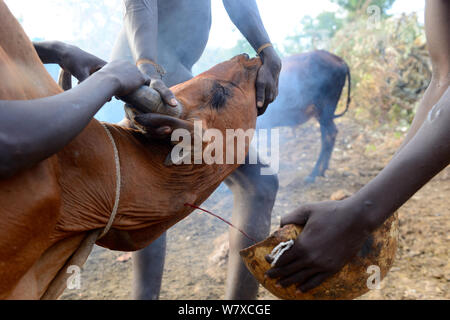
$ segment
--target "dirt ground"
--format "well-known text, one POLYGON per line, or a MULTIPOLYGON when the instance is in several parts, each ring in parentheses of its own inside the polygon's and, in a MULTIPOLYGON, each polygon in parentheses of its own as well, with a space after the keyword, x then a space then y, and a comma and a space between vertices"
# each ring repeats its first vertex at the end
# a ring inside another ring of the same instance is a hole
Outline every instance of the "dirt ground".
MULTIPOLYGON (((404 134, 391 128, 367 128, 347 116, 337 121, 339 132, 330 167, 324 178, 319 178, 313 185, 307 185, 302 181, 312 169, 320 150, 320 133, 318 125, 313 121, 296 128, 280 128, 282 143, 280 150, 280 187, 272 217, 272 230, 276 229, 282 216, 302 203, 329 199, 335 191, 344 190, 353 193, 374 177, 390 159, 400 144, 404 134)), ((448 167, 399 209, 400 236, 396 262, 386 278, 382 281, 380 290, 373 290, 359 299, 450 299, 450 264, 449 260, 450 226, 450 167, 448 167)), ((223 256, 227 245, 214 240, 227 232, 228 226, 208 215, 196 211, 168 231, 168 245, 165 269, 160 299, 224 299, 226 266, 223 256)), ((131 299, 132 260, 122 252, 109 251, 96 246, 82 271, 81 290, 66 290, 61 299, 131 299)), ((232 195, 223 184, 202 206, 226 218, 231 219, 232 195)), ((273 299, 276 298, 260 286, 259 299, 273 299)))

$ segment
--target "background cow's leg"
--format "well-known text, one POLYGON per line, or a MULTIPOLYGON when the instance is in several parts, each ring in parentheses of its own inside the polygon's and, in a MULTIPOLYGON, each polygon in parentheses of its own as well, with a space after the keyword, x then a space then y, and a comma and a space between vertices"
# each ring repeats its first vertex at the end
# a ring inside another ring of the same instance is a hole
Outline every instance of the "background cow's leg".
MULTIPOLYGON (((267 237, 270 231, 271 214, 278 188, 278 179, 276 175, 261 175, 261 168, 265 167, 258 158, 258 164, 245 164, 241 166, 227 178, 225 182, 233 193, 234 199, 234 203, 232 219, 233 224, 243 230, 251 237, 259 241, 267 237)), ((255 299, 258 291, 258 283, 248 271, 242 261, 239 255, 240 250, 254 244, 235 229, 230 229, 230 246, 225 299, 255 299)))
POLYGON ((337 129, 332 118, 329 118, 324 120, 320 120, 321 138, 321 149, 319 157, 313 170, 309 176, 305 180, 306 183, 314 183, 316 176, 324 176, 325 172, 328 168, 329 163, 334 146, 338 130, 337 129))
POLYGON ((321 165, 318 174, 320 176, 324 176, 325 172, 328 168, 331 155, 333 151, 338 131, 334 122, 333 119, 328 119, 321 123, 320 122, 321 128, 322 142, 323 156, 321 165))
POLYGON ((320 125, 321 135, 321 150, 319 156, 314 168, 308 177, 304 178, 306 183, 314 183, 316 176, 324 176, 325 172, 328 168, 329 163, 338 131, 334 121, 334 115, 340 95, 340 90, 339 94, 323 102, 317 103, 316 107, 319 111, 318 120, 320 125))
POLYGON ((325 154, 325 147, 326 143, 325 138, 326 137, 325 126, 321 123, 320 122, 321 138, 321 149, 318 160, 317 160, 313 170, 312 171, 304 180, 307 184, 314 183, 315 180, 321 171, 321 168, 324 160, 325 154))

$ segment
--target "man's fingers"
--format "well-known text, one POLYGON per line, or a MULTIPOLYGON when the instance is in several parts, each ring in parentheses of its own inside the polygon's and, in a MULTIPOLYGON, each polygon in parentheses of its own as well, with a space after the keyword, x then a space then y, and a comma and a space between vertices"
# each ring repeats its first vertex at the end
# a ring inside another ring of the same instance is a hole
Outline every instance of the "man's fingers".
POLYGON ((266 99, 267 105, 273 102, 275 98, 275 93, 273 89, 268 86, 267 85, 266 94, 266 99))
POLYGON ((303 269, 292 275, 288 277, 284 278, 279 281, 279 284, 283 287, 287 287, 293 284, 296 284, 301 285, 312 276, 316 274, 317 272, 316 270, 312 269, 303 269))
POLYGON ((288 224, 294 224, 298 225, 303 226, 305 225, 309 218, 311 213, 311 209, 309 205, 304 205, 286 215, 281 218, 280 224, 282 227, 288 224))
POLYGON ((257 107, 259 108, 263 108, 265 101, 265 95, 266 87, 264 83, 258 82, 257 81, 256 88, 256 97, 257 107))
POLYGON ((304 293, 320 285, 324 280, 330 276, 330 274, 326 273, 320 273, 313 276, 307 280, 302 284, 298 286, 298 289, 303 293, 304 293))
POLYGON ((189 131, 193 130, 193 124, 188 121, 165 115, 159 114, 148 113, 146 114, 141 114, 137 116, 133 119, 140 124, 145 127, 156 129, 162 127, 168 127, 174 130, 179 128, 188 130, 189 131))
MULTIPOLYGON (((294 244, 294 247, 284 252, 279 258, 272 269, 268 270, 266 274, 270 277, 283 277, 288 276, 294 272, 301 269, 308 267, 303 257, 302 251, 296 249, 294 244)), ((265 259, 268 260, 268 258, 265 259)))
POLYGON ((172 128, 168 126, 164 126, 162 127, 161 127, 155 130, 155 133, 161 136, 165 136, 171 134, 173 130, 172 129, 172 128))
POLYGON ((265 99, 262 107, 258 109, 258 115, 260 115, 264 114, 266 110, 270 103, 272 103, 274 99, 273 97, 273 93, 270 87, 271 86, 266 86, 265 97, 265 99))
POLYGON ((296 239, 293 247, 284 252, 278 259, 276 263, 275 264, 274 268, 278 268, 286 266, 295 262, 297 269, 302 269, 308 266, 305 257, 306 257, 305 252, 301 246, 298 241, 298 239, 296 239))
POLYGON ((142 75, 144 79, 144 85, 150 86, 151 82, 151 78, 147 75, 146 74, 142 74, 142 75))
POLYGON ((272 278, 285 278, 290 276, 300 271, 301 270, 306 268, 301 260, 300 260, 292 259, 294 260, 290 260, 290 262, 283 265, 278 266, 278 261, 276 266, 270 269, 266 272, 266 275, 272 278))
POLYGON ((275 87, 274 96, 274 101, 278 96, 279 92, 278 81, 277 82, 277 83, 275 87))
POLYGON ((174 95, 170 89, 166 87, 166 85, 160 80, 153 80, 150 86, 157 91, 158 91, 162 98, 165 103, 171 106, 175 107, 177 106, 177 102, 174 95))

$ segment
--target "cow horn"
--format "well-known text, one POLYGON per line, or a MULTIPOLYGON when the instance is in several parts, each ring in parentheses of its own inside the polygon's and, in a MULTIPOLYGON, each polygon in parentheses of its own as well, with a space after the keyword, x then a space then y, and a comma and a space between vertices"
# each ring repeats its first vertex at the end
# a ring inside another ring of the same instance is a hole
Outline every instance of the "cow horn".
MULTIPOLYGON (((169 106, 163 102, 160 96, 156 90, 147 86, 143 86, 131 94, 124 97, 119 97, 119 99, 133 106, 140 111, 144 113, 156 113, 168 115, 178 117, 182 114, 183 108, 180 102, 178 102, 176 107, 169 106)), ((71 74, 65 70, 61 69, 58 82, 61 87, 65 90, 68 90, 72 88, 71 74)))

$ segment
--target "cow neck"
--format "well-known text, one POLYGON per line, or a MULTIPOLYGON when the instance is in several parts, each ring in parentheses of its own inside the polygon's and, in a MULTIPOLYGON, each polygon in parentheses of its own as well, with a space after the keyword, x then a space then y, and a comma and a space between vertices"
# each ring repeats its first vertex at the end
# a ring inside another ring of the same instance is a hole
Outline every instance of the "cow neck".
POLYGON ((184 205, 186 202, 199 204, 206 200, 209 196, 218 186, 238 165, 184 165, 164 166, 165 157, 170 153, 173 146, 169 144, 147 139, 140 133, 134 130, 113 125, 109 125, 109 128, 118 146, 122 175, 122 189, 117 217, 112 228, 129 229, 135 229, 168 220, 187 212, 184 205), (133 221, 140 221, 134 225, 133 221))
MULTIPOLYGON (((147 140, 135 130, 114 125, 106 124, 117 146, 121 173, 121 190, 117 213, 111 228, 123 230, 136 230, 165 221, 172 220, 187 213, 186 203, 201 204, 232 171, 236 169, 238 165, 185 165, 166 167, 163 162, 172 148, 169 144, 147 140)), ((61 185, 63 202, 62 213, 52 238, 57 240, 75 233, 104 228, 108 222, 115 203, 115 164, 113 150, 104 129, 94 119, 89 126, 72 142, 58 154, 61 173, 59 180, 61 185)))

